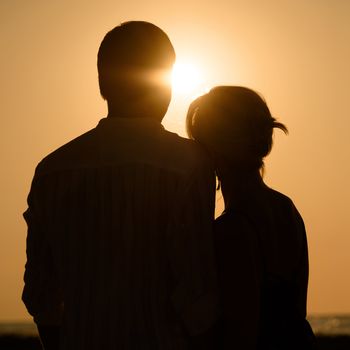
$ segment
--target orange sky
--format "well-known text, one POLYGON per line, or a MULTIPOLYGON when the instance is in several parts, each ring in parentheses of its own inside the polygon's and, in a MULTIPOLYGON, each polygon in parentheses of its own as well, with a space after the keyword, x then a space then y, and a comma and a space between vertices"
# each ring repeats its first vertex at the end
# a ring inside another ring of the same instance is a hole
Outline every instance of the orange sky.
MULTIPOLYGON (((98 92, 96 65, 96 55, 99 44, 106 32, 122 21, 137 19, 151 21, 163 28, 173 41, 179 59, 198 64, 204 73, 203 79, 206 87, 218 84, 246 85, 261 92, 265 97, 274 116, 287 125, 290 131, 288 138, 277 131, 275 139, 275 147, 266 162, 266 183, 291 197, 303 215, 308 232, 310 264, 309 313, 350 313, 350 282, 349 278, 350 256, 349 181, 350 119, 348 104, 350 97, 350 2, 345 0, 220 0, 213 2, 179 0, 173 3, 157 0, 131 0, 127 1, 95 0, 88 1, 0 0, 1 72, 1 129, 0 144, 2 169, 0 207, 1 211, 0 232, 0 321, 29 319, 20 300, 25 253, 26 228, 21 215, 26 207, 26 198, 35 166, 50 151, 96 125, 99 119, 105 116, 106 108, 98 92)), ((163 124, 171 130, 183 134, 184 118, 190 96, 175 95, 163 124)))

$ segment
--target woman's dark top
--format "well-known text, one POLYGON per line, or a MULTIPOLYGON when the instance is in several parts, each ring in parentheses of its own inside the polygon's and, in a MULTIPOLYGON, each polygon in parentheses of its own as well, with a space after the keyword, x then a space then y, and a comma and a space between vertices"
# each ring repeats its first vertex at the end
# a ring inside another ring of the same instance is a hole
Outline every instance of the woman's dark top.
POLYGON ((244 198, 237 199, 236 205, 223 213, 215 222, 215 240, 223 315, 220 328, 219 343, 223 349, 309 349, 313 336, 311 329, 305 319, 308 278, 308 254, 306 234, 302 218, 291 200, 286 196, 264 185, 249 193, 245 193, 244 198))

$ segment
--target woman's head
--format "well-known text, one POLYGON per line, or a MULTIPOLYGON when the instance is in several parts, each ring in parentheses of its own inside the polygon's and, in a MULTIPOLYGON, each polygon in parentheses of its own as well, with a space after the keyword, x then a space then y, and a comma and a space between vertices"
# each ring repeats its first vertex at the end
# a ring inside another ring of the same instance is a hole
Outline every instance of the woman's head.
POLYGON ((243 170, 260 170, 263 166, 263 158, 267 156, 271 150, 272 144, 272 140, 273 128, 280 128, 287 134, 287 128, 282 124, 277 122, 272 116, 264 100, 257 93, 250 89, 244 87, 234 86, 219 86, 214 88, 208 93, 196 99, 190 106, 187 116, 187 131, 190 137, 198 141, 212 153, 215 158, 229 166, 238 167, 243 170))

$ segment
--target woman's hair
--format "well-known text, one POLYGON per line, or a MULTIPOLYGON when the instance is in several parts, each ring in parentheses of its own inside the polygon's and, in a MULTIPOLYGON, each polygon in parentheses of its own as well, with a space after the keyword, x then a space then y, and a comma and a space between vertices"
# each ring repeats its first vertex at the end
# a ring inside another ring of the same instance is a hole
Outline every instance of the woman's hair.
POLYGON ((212 89, 206 94, 198 98, 191 103, 186 117, 187 131, 189 137, 201 143, 215 158, 219 157, 228 165, 237 166, 241 169, 252 170, 263 169, 263 158, 267 156, 271 150, 272 146, 272 137, 274 128, 279 128, 288 134, 288 131, 285 125, 276 121, 271 115, 266 103, 262 97, 252 90, 244 87, 234 86, 219 86, 212 89))

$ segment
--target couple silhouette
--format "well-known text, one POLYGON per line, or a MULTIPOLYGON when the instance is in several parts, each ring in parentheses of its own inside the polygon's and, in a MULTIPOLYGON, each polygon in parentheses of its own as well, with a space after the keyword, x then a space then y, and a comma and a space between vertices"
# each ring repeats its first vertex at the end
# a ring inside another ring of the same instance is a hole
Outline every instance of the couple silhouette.
POLYGON ((189 107, 186 121, 189 140, 163 129, 161 123, 171 99, 171 83, 154 78, 170 72, 175 60, 175 51, 167 35, 158 27, 148 22, 132 21, 121 24, 106 34, 99 48, 97 64, 101 95, 108 103, 108 114, 96 127, 56 150, 42 160, 37 166, 28 198, 28 208, 24 214, 28 226, 27 252, 22 299, 37 325, 44 350, 104 350, 259 349, 312 349, 313 333, 306 319, 308 272, 308 256, 306 234, 302 218, 290 198, 266 186, 262 178, 263 160, 271 151, 273 129, 278 128, 287 133, 287 128, 273 118, 263 98, 248 88, 233 86, 219 86, 194 101, 189 107), (225 204, 225 212, 214 222, 216 176, 221 186, 225 204))

